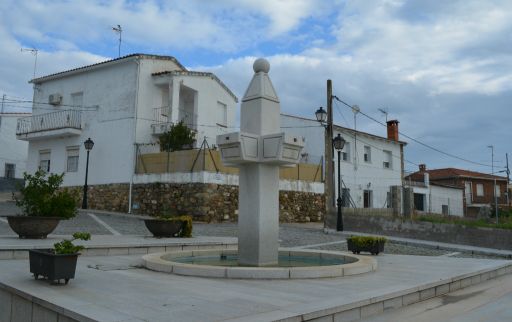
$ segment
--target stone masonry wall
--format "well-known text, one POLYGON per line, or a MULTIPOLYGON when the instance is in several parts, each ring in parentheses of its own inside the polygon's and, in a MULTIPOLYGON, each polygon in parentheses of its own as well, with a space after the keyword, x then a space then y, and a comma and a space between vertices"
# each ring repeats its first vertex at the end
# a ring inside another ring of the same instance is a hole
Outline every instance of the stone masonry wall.
MULTIPOLYGON (((193 215, 195 220, 219 222, 224 221, 236 222, 238 217, 238 186, 201 183, 176 184, 172 183, 152 183, 148 184, 133 184, 132 203, 132 213, 155 216, 164 212, 170 212, 193 215)), ((280 222, 322 222, 325 206, 325 199, 323 194, 292 191, 280 191, 279 197, 280 207, 280 222)), ((128 204, 129 184, 112 184, 108 185, 101 185, 89 186, 88 195, 88 208, 93 209, 121 212, 128 212, 128 204)), ((81 191, 82 187, 75 187, 81 191)))

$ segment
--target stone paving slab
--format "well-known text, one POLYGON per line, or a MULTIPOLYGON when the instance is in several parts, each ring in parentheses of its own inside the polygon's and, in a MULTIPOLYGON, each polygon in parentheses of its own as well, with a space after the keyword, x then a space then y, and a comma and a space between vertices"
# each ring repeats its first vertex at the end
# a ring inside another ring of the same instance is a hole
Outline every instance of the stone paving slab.
POLYGON ((59 312, 77 320, 106 321, 257 321, 282 320, 297 321, 320 318, 329 315, 329 322, 336 317, 355 315, 361 317, 382 311, 385 305, 398 305, 395 299, 400 296, 402 303, 411 304, 440 292, 446 292, 451 289, 445 285, 466 286, 481 282, 482 278, 472 278, 477 275, 491 277, 512 272, 511 261, 435 257, 388 255, 377 256, 379 269, 375 272, 349 277, 308 280, 229 280, 210 278, 187 277, 150 271, 126 264, 140 262, 140 256, 80 257, 76 277, 66 286, 53 286, 44 281, 36 281, 28 274, 28 260, 2 260, 0 274, 0 289, 23 298, 28 298, 42 306, 58 308, 59 312), (104 270, 97 267, 111 267, 104 270))

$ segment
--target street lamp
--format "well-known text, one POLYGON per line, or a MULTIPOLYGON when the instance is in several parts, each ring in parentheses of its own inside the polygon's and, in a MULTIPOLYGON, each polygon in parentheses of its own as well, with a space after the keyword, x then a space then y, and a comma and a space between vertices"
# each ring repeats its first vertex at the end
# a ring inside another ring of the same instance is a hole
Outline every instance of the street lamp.
POLYGON ((319 108, 315 113, 316 118, 318 122, 319 122, 323 125, 327 120, 327 112, 322 108, 324 107, 319 107, 319 108))
POLYGON ((341 136, 339 132, 338 134, 335 138, 334 137, 332 142, 334 147, 337 151, 338 155, 338 165, 337 163, 338 171, 338 186, 337 209, 337 222, 336 227, 337 231, 343 231, 343 223, 341 205, 342 201, 341 196, 341 175, 340 170, 341 152, 346 142, 341 136))
POLYGON ((89 156, 90 150, 94 147, 94 143, 89 137, 84 143, 85 148, 87 151, 86 171, 85 178, 85 182, 83 192, 83 196, 82 209, 86 209, 88 208, 87 201, 87 193, 88 187, 87 183, 88 177, 88 172, 89 156))
POLYGON ((499 224, 498 211, 497 197, 496 190, 496 178, 494 172, 494 146, 492 145, 490 145, 487 147, 491 149, 491 160, 492 174, 494 178, 493 185, 493 193, 495 204, 495 208, 496 224, 499 224))

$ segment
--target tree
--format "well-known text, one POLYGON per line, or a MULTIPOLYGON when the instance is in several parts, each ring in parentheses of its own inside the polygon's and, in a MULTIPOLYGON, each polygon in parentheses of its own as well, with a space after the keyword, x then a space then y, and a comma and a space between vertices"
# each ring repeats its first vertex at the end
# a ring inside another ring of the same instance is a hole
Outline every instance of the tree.
POLYGON ((195 137, 196 133, 191 129, 186 126, 181 120, 179 123, 172 125, 169 131, 164 133, 160 135, 159 140, 160 150, 168 152, 182 150, 187 147, 193 145, 195 141, 195 137))

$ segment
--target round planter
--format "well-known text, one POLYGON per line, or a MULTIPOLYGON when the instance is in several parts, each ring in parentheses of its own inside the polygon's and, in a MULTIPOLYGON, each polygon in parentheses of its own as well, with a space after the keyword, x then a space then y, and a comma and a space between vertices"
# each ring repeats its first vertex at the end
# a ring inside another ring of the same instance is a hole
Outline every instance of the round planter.
POLYGON ((184 222, 179 220, 173 220, 151 219, 144 220, 147 229, 153 234, 154 237, 177 237, 184 226, 184 222))
POLYGON ((60 222, 61 218, 57 217, 48 217, 26 216, 8 216, 7 218, 10 226, 13 231, 18 234, 20 238, 37 239, 43 239, 55 229, 60 222))

